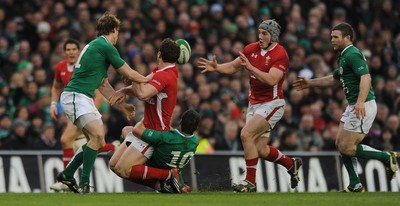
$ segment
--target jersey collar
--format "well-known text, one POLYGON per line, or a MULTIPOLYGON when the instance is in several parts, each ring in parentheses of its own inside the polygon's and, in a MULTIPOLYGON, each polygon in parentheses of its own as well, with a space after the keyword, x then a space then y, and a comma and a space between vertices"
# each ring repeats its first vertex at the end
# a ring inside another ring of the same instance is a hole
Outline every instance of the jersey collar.
POLYGON ((275 44, 276 45, 271 48, 267 50, 268 49, 261 49, 261 53, 263 57, 266 53, 267 53, 271 51, 276 48, 276 47, 278 44, 279 43, 275 44))
POLYGON ((157 72, 162 71, 175 67, 175 65, 170 65, 168 66, 167 66, 157 70, 157 72))
POLYGON ((189 136, 187 136, 183 134, 177 129, 174 130, 181 135, 183 137, 190 138, 194 136, 194 134, 193 134, 189 136))
POLYGON ((353 44, 349 44, 351 45, 346 46, 342 51, 340 55, 344 55, 343 54, 345 51, 346 50, 350 47, 354 45, 353 44))
POLYGON ((103 35, 99 36, 105 39, 104 40, 108 43, 109 43, 109 42, 105 36, 103 35))

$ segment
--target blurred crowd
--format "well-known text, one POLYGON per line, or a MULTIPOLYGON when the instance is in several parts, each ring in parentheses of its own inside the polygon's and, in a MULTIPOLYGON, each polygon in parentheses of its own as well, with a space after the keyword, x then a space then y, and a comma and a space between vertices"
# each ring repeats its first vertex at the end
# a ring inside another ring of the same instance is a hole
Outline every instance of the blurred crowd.
MULTIPOLYGON (((0 149, 60 149, 60 135, 68 120, 62 114, 56 122, 50 118, 50 90, 54 77, 54 65, 63 58, 63 44, 66 39, 73 38, 85 44, 96 38, 95 27, 96 19, 106 11, 116 14, 122 22, 116 47, 126 62, 142 74, 147 74, 155 67, 157 48, 162 39, 169 37, 175 39, 185 38, 192 47, 192 55, 189 63, 180 66, 179 89, 173 124, 177 126, 180 113, 191 107, 203 114, 198 134, 200 140, 199 153, 210 153, 221 150, 230 151, 242 150, 239 131, 244 126, 246 109, 248 104, 248 73, 244 71, 231 75, 223 75, 215 73, 200 73, 196 63, 200 57, 210 58, 216 53, 219 64, 235 59, 247 43, 258 41, 257 26, 263 19, 274 19, 282 26, 280 42, 287 49, 290 59, 290 66, 284 89, 287 106, 283 117, 271 133, 271 144, 285 151, 335 151, 335 138, 341 116, 347 103, 342 88, 316 89, 299 92, 292 88, 291 83, 299 76, 310 78, 331 74, 335 67, 338 54, 333 51, 330 42, 330 29, 339 22, 348 22, 354 27, 356 34, 355 44, 365 56, 369 66, 378 105, 378 115, 372 128, 364 142, 376 148, 386 150, 400 150, 400 129, 399 125, 400 111, 400 2, 396 0, 240 0, 233 1, 215 0, 91 0, 84 1, 74 0, 58 1, 54 0, 0 0, 0 149)), ((143 103, 132 97, 127 100, 137 106, 137 117, 129 123, 119 111, 104 103, 100 109, 105 125, 107 142, 118 140, 122 129, 125 125, 133 125, 143 116, 143 103)), ((116 89, 125 86, 114 69, 109 69, 109 80, 116 89)))

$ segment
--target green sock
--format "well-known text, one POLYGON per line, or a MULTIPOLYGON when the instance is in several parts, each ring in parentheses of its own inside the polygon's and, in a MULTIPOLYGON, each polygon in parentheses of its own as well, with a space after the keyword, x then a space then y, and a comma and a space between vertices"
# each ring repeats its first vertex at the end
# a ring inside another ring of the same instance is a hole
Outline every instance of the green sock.
POLYGON ((353 188, 355 188, 357 184, 361 183, 360 182, 360 180, 356 171, 357 167, 357 159, 353 157, 353 158, 348 156, 344 156, 342 155, 341 157, 344 165, 346 169, 349 176, 349 182, 350 180, 349 186, 353 188))
POLYGON ((87 146, 86 147, 83 153, 83 165, 80 183, 80 185, 83 185, 85 183, 89 183, 89 180, 90 174, 94 165, 95 160, 97 156, 98 152, 97 150, 93 150, 93 149, 87 146))
POLYGON ((76 151, 72 159, 68 165, 63 172, 66 178, 71 179, 73 176, 75 172, 80 166, 83 162, 83 156, 85 148, 87 147, 86 144, 84 144, 76 151))
POLYGON ((385 163, 389 160, 390 156, 390 153, 378 150, 375 149, 369 146, 361 144, 358 144, 357 146, 356 153, 356 157, 358 157, 366 159, 374 159, 379 160, 384 163, 385 163))

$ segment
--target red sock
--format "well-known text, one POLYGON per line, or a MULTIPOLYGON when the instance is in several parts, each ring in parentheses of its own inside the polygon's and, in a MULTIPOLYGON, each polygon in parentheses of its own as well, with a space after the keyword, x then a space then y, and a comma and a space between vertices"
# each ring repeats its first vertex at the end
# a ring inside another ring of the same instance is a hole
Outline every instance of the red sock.
POLYGON ((268 145, 270 152, 266 159, 265 160, 279 164, 283 166, 287 169, 289 170, 293 165, 293 160, 282 153, 277 149, 273 147, 269 146, 268 145))
POLYGON ((71 160, 74 155, 74 150, 71 148, 64 148, 63 151, 63 155, 62 159, 64 164, 64 169, 66 168, 68 164, 71 160))
POLYGON ((244 160, 246 161, 246 180, 254 184, 255 184, 256 172, 258 161, 259 158, 257 156, 256 158, 244 160))
POLYGON ((161 169, 150 167, 143 165, 134 165, 136 166, 132 166, 129 178, 132 179, 141 179, 145 180, 149 179, 166 180, 170 177, 170 171, 166 169, 161 169))
POLYGON ((115 145, 114 145, 110 143, 106 143, 104 147, 98 150, 98 153, 113 151, 115 151, 115 145))

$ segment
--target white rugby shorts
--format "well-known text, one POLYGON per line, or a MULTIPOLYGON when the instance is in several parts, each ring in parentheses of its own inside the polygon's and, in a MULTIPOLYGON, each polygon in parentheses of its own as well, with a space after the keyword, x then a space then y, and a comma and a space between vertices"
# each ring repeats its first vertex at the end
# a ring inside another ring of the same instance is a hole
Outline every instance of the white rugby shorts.
POLYGON ((345 123, 344 124, 344 129, 351 132, 367 134, 372 126, 372 125, 377 113, 377 105, 375 101, 376 100, 372 100, 365 102, 365 104, 366 116, 359 119, 357 118, 356 113, 355 111, 351 111, 354 109, 354 105, 347 105, 346 109, 342 115, 341 122, 345 123))
POLYGON ((256 114, 260 115, 261 116, 266 119, 270 126, 270 129, 273 129, 276 124, 282 117, 283 116, 286 103, 284 99, 277 99, 269 102, 261 103, 253 105, 249 104, 249 105, 246 116, 246 123, 256 114))

